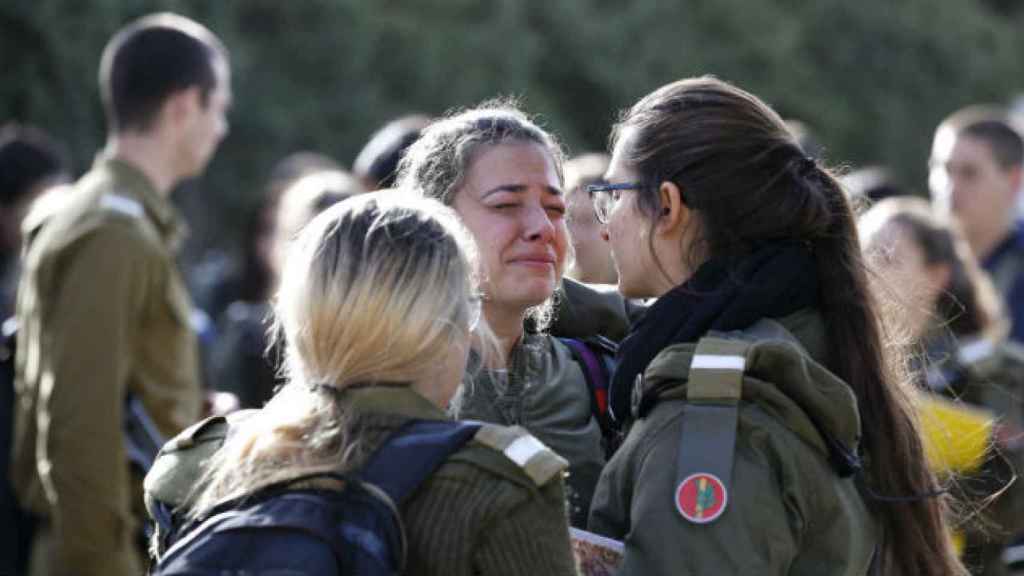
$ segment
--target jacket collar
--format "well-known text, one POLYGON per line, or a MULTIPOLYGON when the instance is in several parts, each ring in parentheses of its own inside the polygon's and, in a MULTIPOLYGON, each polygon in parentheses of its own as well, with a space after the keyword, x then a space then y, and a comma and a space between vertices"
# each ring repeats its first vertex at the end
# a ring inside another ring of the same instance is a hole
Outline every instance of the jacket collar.
POLYGON ((358 416, 372 414, 397 416, 415 419, 434 420, 445 420, 449 417, 439 408, 407 385, 373 385, 346 389, 339 393, 339 402, 358 416))
POLYGON ((117 184, 116 192, 140 203, 166 242, 173 246, 177 245, 187 232, 185 225, 177 210, 169 200, 158 192, 150 179, 136 166, 122 159, 102 153, 96 157, 93 169, 99 172, 111 181, 117 184))
MULTIPOLYGON (((821 361, 824 357, 824 324, 814 311, 802 311, 778 320, 763 320, 744 330, 725 333, 710 333, 709 336, 747 340, 757 343, 748 351, 742 398, 765 407, 782 421, 793 432, 826 454, 830 453, 827 437, 855 453, 861 436, 861 425, 855 396, 849 386, 825 368, 821 361)), ((660 388, 655 394, 662 399, 685 399, 685 386, 696 344, 686 343, 667 347, 647 367, 641 385, 645 392, 660 388)))

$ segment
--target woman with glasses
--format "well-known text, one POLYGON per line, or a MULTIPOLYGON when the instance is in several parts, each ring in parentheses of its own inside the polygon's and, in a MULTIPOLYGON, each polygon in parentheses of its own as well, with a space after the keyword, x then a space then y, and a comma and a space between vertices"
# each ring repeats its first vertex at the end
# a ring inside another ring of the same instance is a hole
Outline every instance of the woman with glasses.
MULTIPOLYGON (((156 510, 152 498, 188 489, 161 484, 192 479, 198 485, 174 512, 198 519, 269 487, 287 485, 289 490, 352 490, 324 473, 357 474, 369 461, 380 469, 377 454, 415 425, 448 420, 444 411, 462 381, 471 344, 486 350, 491 339, 485 325, 475 326, 479 317, 476 246, 453 212, 436 201, 395 191, 358 196, 332 206, 314 219, 288 248, 274 307, 283 338, 288 382, 263 409, 232 420, 230 434, 209 461, 197 461, 204 439, 201 425, 168 444, 170 467, 158 461, 146 482, 149 510, 156 510), (205 469, 201 475, 180 468, 205 469)), ((470 441, 446 458, 406 500, 397 502, 407 542, 406 573, 440 575, 501 574, 509 575, 574 574, 563 492, 564 461, 526 434, 495 426, 482 426, 470 441)), ((305 574, 302 554, 268 556, 261 546, 236 551, 247 564, 217 566, 217 570, 259 569, 251 573, 305 574)), ((206 537, 180 534, 160 566, 175 574, 199 571, 173 571, 176 551, 206 537)), ((382 535, 369 530, 354 541, 380 544, 382 535)), ((409 462, 391 462, 386 469, 412 475, 409 462)), ((339 524, 338 531, 349 537, 349 525, 339 524)))
POLYGON ((753 95, 708 76, 671 83, 640 99, 613 130, 613 157, 604 184, 590 189, 619 271, 619 291, 627 298, 658 298, 620 346, 620 363, 611 385, 610 402, 630 434, 604 470, 591 509, 589 529, 626 542, 622 575, 715 574, 944 575, 965 573, 947 540, 945 496, 927 467, 909 403, 887 364, 877 313, 869 291, 851 210, 834 177, 804 154, 777 114, 753 95))
POLYGON ((551 316, 552 298, 561 282, 569 251, 562 169, 563 154, 556 141, 509 102, 494 102, 441 119, 424 129, 420 139, 409 148, 400 166, 399 184, 451 205, 478 242, 482 267, 483 314, 499 341, 501 355, 469 381, 451 407, 457 418, 522 426, 569 462, 568 492, 572 524, 584 525, 595 484, 605 461, 601 430, 591 410, 591 396, 582 370, 565 343, 543 332, 551 316))

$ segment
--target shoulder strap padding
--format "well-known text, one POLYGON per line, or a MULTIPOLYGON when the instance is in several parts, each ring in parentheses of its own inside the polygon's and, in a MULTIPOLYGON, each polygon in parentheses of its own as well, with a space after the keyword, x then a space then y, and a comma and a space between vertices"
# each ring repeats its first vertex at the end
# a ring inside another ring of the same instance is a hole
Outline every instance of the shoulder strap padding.
POLYGON ((378 487, 397 504, 401 503, 412 493, 451 456, 463 448, 476 435, 481 424, 473 422, 456 422, 444 420, 413 420, 398 429, 370 458, 357 475, 360 480, 378 487))
POLYGON ((479 443, 501 453, 525 473, 536 486, 542 486, 559 476, 568 468, 568 462, 546 446, 521 427, 508 427, 486 424, 481 426, 474 439, 479 443))
POLYGON ((147 501, 152 498, 164 503, 174 509, 184 503, 202 473, 204 464, 223 444, 232 427, 256 413, 256 410, 242 410, 227 416, 216 416, 208 418, 191 426, 166 443, 160 450, 144 480, 144 489, 147 501))
POLYGON ((699 523, 712 522, 725 512, 731 479, 738 421, 738 412, 747 353, 751 343, 740 340, 729 340, 709 337, 700 340, 692 357, 687 384, 687 399, 683 414, 681 435, 676 463, 676 483, 675 504, 681 515, 689 521, 699 523), (687 504, 686 493, 696 489, 688 486, 697 482, 705 499, 700 506, 692 507, 687 504), (708 488, 709 483, 717 485, 717 497, 714 487, 708 488), (706 516, 704 506, 713 511, 706 516))

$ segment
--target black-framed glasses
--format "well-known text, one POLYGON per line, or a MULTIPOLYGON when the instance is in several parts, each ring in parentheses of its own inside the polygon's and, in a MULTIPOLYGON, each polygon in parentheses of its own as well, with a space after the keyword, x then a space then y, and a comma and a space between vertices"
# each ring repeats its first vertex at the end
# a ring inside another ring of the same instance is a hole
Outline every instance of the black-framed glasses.
POLYGON ((627 182, 625 183, 601 183, 588 185, 586 188, 592 202, 597 220, 602 224, 607 224, 611 212, 619 200, 622 191, 641 190, 647 186, 639 182, 627 182))

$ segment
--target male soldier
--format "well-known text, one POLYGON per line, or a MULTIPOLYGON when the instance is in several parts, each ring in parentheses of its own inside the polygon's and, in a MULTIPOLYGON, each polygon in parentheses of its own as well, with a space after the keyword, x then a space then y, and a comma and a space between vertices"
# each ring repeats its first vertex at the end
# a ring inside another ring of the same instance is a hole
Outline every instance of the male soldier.
POLYGON ((196 343, 188 322, 191 304, 173 257, 183 228, 167 196, 180 180, 200 174, 227 130, 225 115, 231 100, 227 51, 216 37, 200 24, 174 14, 147 15, 118 32, 104 49, 98 78, 109 127, 108 143, 91 170, 67 193, 67 201, 41 219, 42 225, 30 231, 17 307, 20 330, 16 361, 17 408, 12 477, 20 501, 43 520, 33 548, 32 574, 72 574, 137 575, 144 569, 137 539, 142 490, 129 471, 128 447, 121 432, 128 397, 140 402, 162 436, 171 437, 201 415, 196 343))
POLYGON ((972 251, 990 274, 1004 299, 1012 324, 1010 338, 1024 343, 1024 226, 1016 220, 1016 207, 1024 169, 1024 143, 1021 136, 1011 125, 1005 112, 997 108, 975 106, 960 110, 943 121, 937 129, 933 142, 929 182, 933 197, 939 209, 955 216, 959 221, 972 251))

